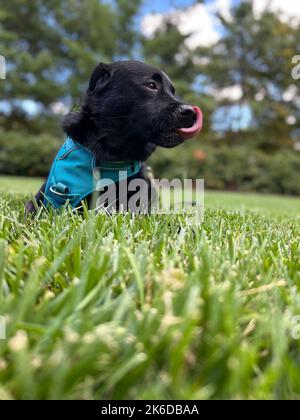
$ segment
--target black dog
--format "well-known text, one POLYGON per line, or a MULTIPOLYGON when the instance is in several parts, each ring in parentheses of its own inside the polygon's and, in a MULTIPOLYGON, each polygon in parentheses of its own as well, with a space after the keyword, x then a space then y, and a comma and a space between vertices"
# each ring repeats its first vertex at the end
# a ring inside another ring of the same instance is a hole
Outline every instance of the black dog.
MULTIPOLYGON (((175 97, 175 90, 169 77, 163 72, 149 65, 136 61, 123 61, 110 64, 100 64, 94 69, 79 112, 70 112, 63 121, 63 129, 68 136, 88 149, 94 154, 97 162, 138 161, 144 162, 153 153, 157 146, 172 148, 182 143, 186 139, 194 136, 201 130, 202 117, 199 108, 184 104, 175 97)), ((133 177, 145 179, 151 185, 145 165, 142 165, 141 170, 133 177)), ((38 204, 42 203, 46 184, 44 184, 34 199, 38 204)), ((35 206, 32 201, 26 204, 26 213, 35 213, 35 206)))

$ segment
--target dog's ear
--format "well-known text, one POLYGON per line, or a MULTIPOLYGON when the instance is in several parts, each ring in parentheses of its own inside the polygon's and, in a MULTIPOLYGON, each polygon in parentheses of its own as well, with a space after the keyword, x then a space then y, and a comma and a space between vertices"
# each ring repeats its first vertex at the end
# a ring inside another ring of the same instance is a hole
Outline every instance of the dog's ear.
POLYGON ((102 63, 100 63, 94 70, 91 76, 87 92, 92 92, 96 90, 101 91, 104 87, 108 85, 111 80, 112 76, 112 70, 110 66, 106 64, 102 63))

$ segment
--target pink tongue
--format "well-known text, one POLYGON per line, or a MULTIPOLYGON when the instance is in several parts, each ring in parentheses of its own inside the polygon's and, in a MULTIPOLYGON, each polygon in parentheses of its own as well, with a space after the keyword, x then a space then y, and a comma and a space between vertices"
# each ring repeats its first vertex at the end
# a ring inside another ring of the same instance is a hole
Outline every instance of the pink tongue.
POLYGON ((200 132, 202 128, 202 124, 203 120, 202 112, 197 106, 193 106, 193 108, 196 113, 197 118, 193 126, 188 128, 181 128, 176 130, 185 140, 189 139, 195 136, 200 132))

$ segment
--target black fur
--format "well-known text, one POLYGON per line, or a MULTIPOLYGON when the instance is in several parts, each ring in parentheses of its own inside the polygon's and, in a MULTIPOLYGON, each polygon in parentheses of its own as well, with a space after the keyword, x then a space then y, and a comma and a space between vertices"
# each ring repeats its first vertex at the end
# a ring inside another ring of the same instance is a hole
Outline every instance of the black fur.
MULTIPOLYGON (((97 161, 117 161, 138 160, 145 161, 155 150, 157 146, 171 148, 180 144, 185 140, 176 132, 176 128, 192 126, 196 115, 183 113, 180 108, 183 104, 174 96, 175 90, 169 77, 163 72, 149 65, 136 61, 122 61, 107 65, 101 63, 94 70, 91 76, 88 88, 85 94, 79 111, 68 113, 63 122, 63 128, 66 134, 92 151, 95 155, 97 161)), ((34 212, 33 202, 27 204, 26 211, 30 213, 34 212)), ((137 176, 148 179, 144 167, 137 176)), ((41 201, 42 189, 36 195, 36 201, 41 201)))

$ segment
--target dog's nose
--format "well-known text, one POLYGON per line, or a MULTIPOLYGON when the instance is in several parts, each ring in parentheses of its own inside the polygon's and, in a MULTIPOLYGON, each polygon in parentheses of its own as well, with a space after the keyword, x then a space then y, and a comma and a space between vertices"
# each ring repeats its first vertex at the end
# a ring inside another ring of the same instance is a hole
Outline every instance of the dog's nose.
POLYGON ((180 108, 180 112, 182 116, 187 117, 196 117, 196 113, 193 107, 189 105, 181 105, 180 108))

